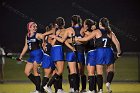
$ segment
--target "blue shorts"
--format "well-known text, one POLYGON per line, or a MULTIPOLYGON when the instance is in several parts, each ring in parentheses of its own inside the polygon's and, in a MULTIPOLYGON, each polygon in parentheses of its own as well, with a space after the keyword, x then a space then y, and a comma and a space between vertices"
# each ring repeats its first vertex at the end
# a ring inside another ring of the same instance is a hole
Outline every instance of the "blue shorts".
POLYGON ((92 50, 88 51, 86 58, 86 65, 95 66, 96 66, 96 51, 95 50, 92 50))
POLYGON ((52 46, 51 50, 51 54, 52 60, 53 62, 60 61, 64 61, 64 53, 62 45, 56 45, 52 46))
POLYGON ((113 64, 115 62, 114 59, 114 54, 112 48, 97 48, 96 51, 96 64, 102 65, 106 64, 105 65, 109 64, 113 64))
POLYGON ((27 61, 31 63, 33 63, 35 61, 39 64, 41 64, 43 56, 43 53, 41 49, 36 49, 38 50, 34 50, 30 52, 30 56, 28 60, 27 61))
POLYGON ((51 68, 53 64, 51 58, 48 54, 44 53, 43 55, 42 64, 42 68, 51 68))
POLYGON ((66 61, 68 62, 78 62, 83 64, 84 66, 85 64, 85 58, 84 53, 82 53, 78 52, 76 57, 76 54, 73 52, 66 52, 66 61), (78 60, 77 58, 78 56, 78 60), (77 60, 78 61, 76 61, 76 60, 77 60))

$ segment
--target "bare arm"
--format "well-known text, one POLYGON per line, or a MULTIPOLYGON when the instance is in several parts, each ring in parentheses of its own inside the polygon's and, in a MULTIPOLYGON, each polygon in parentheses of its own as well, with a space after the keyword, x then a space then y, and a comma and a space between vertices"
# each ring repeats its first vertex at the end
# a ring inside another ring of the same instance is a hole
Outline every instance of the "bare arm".
POLYGON ((78 41, 82 42, 87 41, 95 37, 96 35, 96 31, 93 31, 89 36, 82 38, 77 38, 76 41, 78 41))
POLYGON ((22 58, 27 51, 28 49, 27 40, 27 36, 25 39, 25 44, 23 49, 20 55, 19 59, 23 59, 22 58))
POLYGON ((65 41, 65 45, 73 51, 76 51, 74 47, 70 45, 67 41, 65 41))
POLYGON ((117 51, 117 55, 119 55, 121 52, 120 44, 117 38, 113 32, 112 34, 112 40, 116 47, 117 51))
POLYGON ((54 40, 55 39, 62 43, 66 40, 67 36, 68 32, 67 34, 68 31, 66 30, 63 36, 61 37, 63 38, 57 37, 59 36, 54 36, 54 40))
POLYGON ((48 31, 42 34, 42 47, 45 47, 46 46, 45 37, 48 35, 53 34, 53 30, 49 30, 51 31, 48 31))
POLYGON ((36 36, 37 39, 40 40, 42 39, 43 41, 44 35, 40 33, 37 33, 36 36))
POLYGON ((83 28, 82 27, 80 33, 83 37, 85 34, 85 29, 83 28))

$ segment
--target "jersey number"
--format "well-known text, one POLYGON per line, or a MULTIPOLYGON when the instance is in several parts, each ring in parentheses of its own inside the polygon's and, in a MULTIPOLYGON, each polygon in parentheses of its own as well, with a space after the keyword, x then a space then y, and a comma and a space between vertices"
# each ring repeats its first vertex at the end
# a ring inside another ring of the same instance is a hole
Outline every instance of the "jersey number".
POLYGON ((29 50, 31 50, 31 43, 29 43, 29 50))
POLYGON ((102 41, 104 42, 104 46, 102 47, 106 47, 107 43, 107 38, 103 38, 102 41))

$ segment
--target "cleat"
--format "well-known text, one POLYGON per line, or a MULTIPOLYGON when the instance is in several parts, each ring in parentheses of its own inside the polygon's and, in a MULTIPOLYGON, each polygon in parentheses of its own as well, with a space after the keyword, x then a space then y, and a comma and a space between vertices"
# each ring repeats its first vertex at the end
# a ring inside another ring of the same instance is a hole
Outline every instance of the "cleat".
POLYGON ((73 92, 71 93, 79 93, 79 91, 77 90, 73 92))
POLYGON ((45 91, 49 93, 53 93, 51 87, 48 87, 47 85, 43 87, 45 91))
POLYGON ((90 90, 86 92, 84 93, 96 93, 95 90, 91 91, 90 90))
POLYGON ((74 93, 74 88, 70 88, 69 93, 74 93))
POLYGON ((82 90, 81 89, 80 93, 87 93, 86 89, 82 90))
POLYGON ((40 92, 36 90, 31 92, 29 93, 40 93, 40 92))
POLYGON ((59 89, 58 88, 57 93, 67 93, 63 91, 63 89, 59 89))
POLYGON ((107 91, 108 93, 112 93, 111 86, 110 88, 110 83, 106 83, 107 91))
POLYGON ((97 92, 99 93, 103 93, 103 90, 101 89, 97 92))

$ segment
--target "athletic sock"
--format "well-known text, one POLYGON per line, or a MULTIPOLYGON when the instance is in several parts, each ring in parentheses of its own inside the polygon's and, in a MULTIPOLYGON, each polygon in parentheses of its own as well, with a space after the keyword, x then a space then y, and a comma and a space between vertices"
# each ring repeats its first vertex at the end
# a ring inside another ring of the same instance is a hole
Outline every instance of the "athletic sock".
POLYGON ((114 75, 114 72, 110 71, 111 72, 108 72, 107 78, 107 82, 111 83, 113 79, 114 75))
POLYGON ((54 83, 55 92, 57 92, 58 89, 62 89, 62 79, 63 81, 62 75, 60 75, 58 81, 57 79, 54 83))
POLYGON ((98 76, 94 75, 94 90, 97 91, 97 85, 96 87, 97 81, 97 77, 98 76))
POLYGON ((77 82, 78 76, 75 72, 74 74, 71 74, 71 81, 73 85, 75 91, 79 90, 78 85, 78 80, 77 82))
POLYGON ((62 83, 63 77, 64 76, 60 75, 60 79, 58 81, 58 89, 62 89, 62 83))
POLYGON ((35 77, 31 72, 30 75, 28 77, 36 86, 36 81, 35 77))
POLYGON ((96 90, 96 86, 94 85, 96 85, 95 78, 96 80, 95 76, 88 76, 89 86, 89 90, 91 91, 96 90))
POLYGON ((48 86, 51 87, 53 85, 51 84, 55 84, 53 83, 61 77, 59 75, 55 73, 52 77, 48 83, 47 87, 48 86))
POLYGON ((41 86, 41 92, 44 92, 44 88, 43 88, 47 83, 49 80, 49 78, 47 77, 43 77, 42 83, 41 86))
POLYGON ((85 90, 86 88, 86 81, 87 83, 86 75, 82 75, 81 78, 82 90, 85 90))
POLYGON ((75 74, 78 76, 76 76, 76 80, 77 84, 76 82, 77 86, 77 90, 79 90, 80 84, 80 75, 79 74, 75 74))
POLYGON ((36 90, 40 91, 41 84, 41 80, 40 76, 35 76, 36 82, 36 90))
POLYGON ((70 88, 74 88, 73 83, 72 75, 69 74, 68 76, 70 87, 70 88))
POLYGON ((103 79, 102 75, 97 75, 97 80, 98 88, 99 90, 103 88, 103 79))

